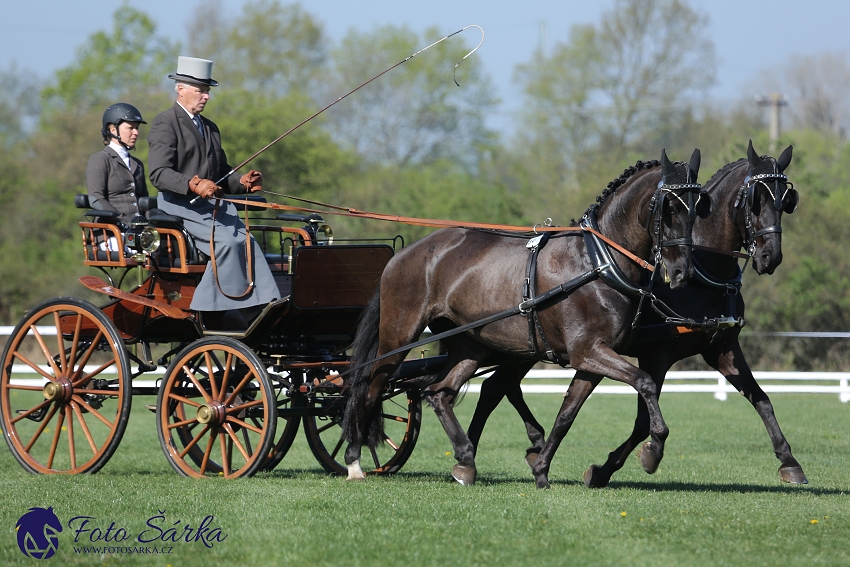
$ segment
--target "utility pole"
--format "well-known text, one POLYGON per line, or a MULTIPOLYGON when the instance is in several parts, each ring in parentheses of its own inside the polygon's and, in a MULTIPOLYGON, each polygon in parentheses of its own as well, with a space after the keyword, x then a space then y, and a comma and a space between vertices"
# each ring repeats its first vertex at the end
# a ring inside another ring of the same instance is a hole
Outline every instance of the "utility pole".
POLYGON ((756 96, 756 101, 759 106, 770 106, 769 132, 770 146, 770 151, 772 154, 776 152, 781 131, 780 116, 780 110, 782 106, 787 106, 788 102, 786 97, 777 93, 773 93, 766 97, 762 96, 756 96))

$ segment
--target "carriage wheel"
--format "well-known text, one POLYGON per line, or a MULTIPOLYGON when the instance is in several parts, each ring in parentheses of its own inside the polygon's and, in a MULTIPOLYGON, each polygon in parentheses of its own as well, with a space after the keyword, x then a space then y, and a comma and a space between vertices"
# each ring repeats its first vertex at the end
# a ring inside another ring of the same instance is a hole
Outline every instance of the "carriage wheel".
POLYGON ((218 476, 233 478, 253 475, 262 465, 273 441, 275 431, 276 411, 272 386, 263 364, 252 350, 238 341, 225 337, 208 337, 191 343, 173 359, 162 380, 157 401, 157 429, 160 443, 169 462, 179 474, 195 477, 218 476))
POLYGON ((296 437, 301 419, 297 416, 285 416, 286 410, 292 408, 293 400, 288 391, 290 386, 289 381, 277 380, 272 380, 273 386, 277 399, 278 417, 276 427, 276 437, 260 470, 267 471, 274 469, 282 460, 292 445, 296 437))
POLYGON ((117 448, 124 433, 131 408, 130 366, 121 335, 110 320, 95 306, 84 300, 73 298, 56 298, 42 303, 31 310, 15 328, 3 352, 0 379, 0 409, 3 434, 14 456, 25 469, 33 473, 94 473, 105 465, 117 448))
MULTIPOLYGON (((417 392, 395 389, 383 395, 383 424, 385 437, 382 443, 375 449, 364 447, 361 462, 363 469, 368 472, 371 466, 371 474, 392 474, 400 470, 412 453, 418 437, 422 417, 421 400, 417 392)), ((316 411, 316 415, 304 416, 304 428, 306 437, 312 452, 324 469, 330 473, 347 474, 347 468, 344 463, 343 458, 346 445, 342 432, 341 423, 347 398, 339 394, 319 394, 311 398, 310 405, 316 411)))

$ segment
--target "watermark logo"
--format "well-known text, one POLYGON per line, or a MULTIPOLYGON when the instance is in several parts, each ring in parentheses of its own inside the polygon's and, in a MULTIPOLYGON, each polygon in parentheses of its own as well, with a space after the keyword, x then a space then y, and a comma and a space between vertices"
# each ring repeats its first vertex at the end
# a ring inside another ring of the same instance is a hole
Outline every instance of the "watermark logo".
POLYGON ((56 553, 59 542, 59 533, 63 530, 60 520, 53 511, 52 507, 46 508, 33 507, 19 519, 16 525, 17 541, 20 551, 31 558, 40 560, 50 558, 56 553))

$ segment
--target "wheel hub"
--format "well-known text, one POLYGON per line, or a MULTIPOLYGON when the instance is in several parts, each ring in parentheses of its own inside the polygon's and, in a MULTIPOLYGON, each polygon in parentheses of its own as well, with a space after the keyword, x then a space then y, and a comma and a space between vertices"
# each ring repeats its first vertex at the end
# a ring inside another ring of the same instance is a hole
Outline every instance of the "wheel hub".
POLYGON ((70 401, 73 393, 73 386, 71 380, 65 377, 61 377, 49 382, 43 387, 43 395, 46 400, 51 401, 55 401, 59 400, 65 402, 70 401))
POLYGON ((220 401, 213 400, 198 407, 196 417, 199 423, 214 425, 224 423, 226 416, 226 406, 220 401))

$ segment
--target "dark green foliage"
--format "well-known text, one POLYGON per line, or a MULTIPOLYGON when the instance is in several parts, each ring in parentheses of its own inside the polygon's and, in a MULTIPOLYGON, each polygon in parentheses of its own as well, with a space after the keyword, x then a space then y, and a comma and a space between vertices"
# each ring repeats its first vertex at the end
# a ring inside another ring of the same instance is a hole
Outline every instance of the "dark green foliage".
MULTIPOLYGON (((558 226, 580 216, 612 179, 638 160, 657 160, 663 147, 673 159, 686 159, 696 146, 703 151, 702 182, 723 165, 744 157, 750 137, 761 154, 769 151, 763 111, 750 100, 721 107, 699 100, 714 78, 713 58, 703 16, 683 0, 618 0, 600 21, 576 27, 552 49, 518 67, 516 77, 525 94, 525 106, 512 138, 502 141, 484 123, 497 101, 478 57, 472 56, 457 67, 458 88, 452 80, 452 68, 478 41, 473 28, 418 55, 293 132, 244 168, 264 171, 267 190, 358 209, 414 217, 531 225, 551 217, 558 226)), ((0 200, 0 324, 12 324, 37 301, 62 294, 86 295, 75 279, 84 272, 77 222, 83 217, 72 205, 73 194, 84 191, 87 157, 101 149, 100 118, 107 105, 123 100, 137 106, 149 122, 174 100, 173 84, 165 76, 174 71, 178 53, 215 59, 213 75, 220 82, 204 114, 219 124, 231 165, 237 165, 283 133, 362 82, 453 30, 430 29, 421 34, 392 24, 367 31, 352 30, 335 46, 305 6, 272 0, 248 2, 236 18, 225 19, 220 3, 212 3, 185 47, 159 34, 149 16, 125 4, 115 11, 111 28, 94 34, 78 48, 76 59, 42 86, 18 68, 0 70, 0 200)), ((777 151, 793 143, 795 157, 787 172, 802 196, 799 211, 783 217, 783 263, 774 275, 758 278, 747 268, 744 291, 749 310, 742 340, 753 367, 844 370, 849 360, 842 340, 759 339, 754 331, 843 331, 850 325, 850 147, 844 134, 796 111, 777 151)), ((402 235, 408 243, 432 229, 386 222, 358 220, 326 214, 338 239, 402 235)), ((147 125, 143 127, 134 155, 147 162, 147 125)), ((829 77, 815 72, 806 83, 814 94, 829 77)), ((845 111, 837 94, 828 101, 836 117, 845 111)), ((799 61, 785 71, 790 78, 801 76, 799 61)), ((832 55, 809 66, 828 69, 832 55)), ((845 92, 827 84, 824 93, 845 92)), ((297 205, 269 194, 268 199, 297 205)), ((700 360, 683 363, 703 368, 700 360)))

